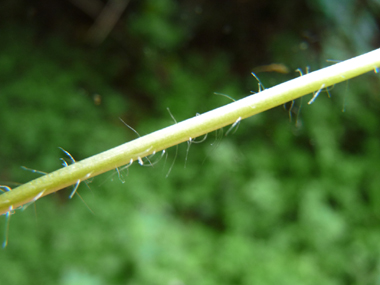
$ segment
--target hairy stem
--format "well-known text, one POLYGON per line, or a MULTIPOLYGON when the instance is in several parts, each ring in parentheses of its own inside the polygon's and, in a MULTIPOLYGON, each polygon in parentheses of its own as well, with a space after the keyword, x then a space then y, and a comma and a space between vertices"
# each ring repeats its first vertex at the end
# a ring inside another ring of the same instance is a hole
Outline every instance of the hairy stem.
MULTIPOLYGON (((357 76, 372 70, 378 71, 380 64, 380 48, 365 54, 305 75, 270 88, 232 103, 152 133, 65 167, 36 179, 0 195, 0 214, 5 214, 27 203, 35 201, 41 197, 69 186, 80 182, 115 168, 132 162, 159 151, 208 133, 287 102, 313 92, 318 92, 322 89, 357 76)), ((313 98, 310 102, 312 102, 317 98, 313 98)))

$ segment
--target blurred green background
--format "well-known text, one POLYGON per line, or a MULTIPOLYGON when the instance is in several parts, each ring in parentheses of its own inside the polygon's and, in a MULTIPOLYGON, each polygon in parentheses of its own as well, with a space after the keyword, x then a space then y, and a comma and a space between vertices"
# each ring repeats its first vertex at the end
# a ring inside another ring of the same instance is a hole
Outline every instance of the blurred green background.
MULTIPOLYGON (((329 94, 321 93, 313 105, 306 105, 311 95, 295 102, 289 116, 290 103, 242 121, 237 131, 226 136, 221 131, 210 133, 204 143, 179 146, 175 163, 176 148, 167 149, 168 155, 151 168, 135 164, 118 176, 116 171, 109 172, 81 185, 78 191, 93 214, 77 195, 69 200, 70 188, 50 195, 10 217, 8 246, 0 251, 0 284, 163 284, 173 285, 206 284, 380 284, 380 83, 378 75, 370 73, 332 88, 329 94)), ((238 99, 258 90, 257 82, 249 73, 255 71, 266 88, 298 76, 296 68, 315 70, 331 64, 327 59, 340 61, 371 50, 380 44, 380 0, 298 0, 290 1, 208 0, 132 0, 128 2, 115 0, 2 0, 0 7, 0 184, 13 187, 37 177, 36 173, 24 170, 21 166, 48 172, 61 168, 60 158, 68 159, 58 147, 62 147, 79 160, 136 138, 136 134, 120 122, 121 118, 143 135, 174 123, 166 108, 180 121, 231 102, 228 98, 212 94, 217 91, 238 99), (289 73, 279 73, 273 62, 289 69, 289 73)), ((2 241, 5 235, 6 219, 3 215, 0 220, 2 241)))

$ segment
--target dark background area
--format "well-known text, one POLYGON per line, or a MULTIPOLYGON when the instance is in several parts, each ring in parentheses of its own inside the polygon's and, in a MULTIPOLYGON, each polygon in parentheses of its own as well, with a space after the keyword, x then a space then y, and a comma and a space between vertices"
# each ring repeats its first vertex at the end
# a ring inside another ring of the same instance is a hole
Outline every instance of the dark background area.
MULTIPOLYGON (((379 77, 373 72, 330 88, 329 94, 323 91, 312 105, 306 104, 312 95, 281 106, 242 121, 237 131, 226 136, 227 128, 209 134, 203 143, 181 145, 167 150, 168 155, 152 167, 134 165, 118 174, 115 170, 82 184, 78 191, 85 203, 77 195, 70 201, 71 188, 49 195, 11 216, 9 221, 8 246, 0 252, 0 284, 378 284, 380 279, 380 189, 379 77)), ((366 52, 379 47, 380 5, 378 1, 339 0, 251 1, 158 0, 104 1, 91 0, 21 1, 2 0, 0 6, 0 184, 15 187, 39 176, 20 167, 49 172, 62 166, 59 157, 71 162, 58 147, 65 148, 77 161, 138 137, 121 122, 121 118, 143 135, 174 123, 167 108, 179 122, 232 101, 213 92, 224 93, 237 100, 258 91, 258 83, 250 74, 253 70, 266 88, 299 76, 295 70, 312 71, 366 52)), ((1 217, 2 237, 6 235, 7 220, 1 217)))

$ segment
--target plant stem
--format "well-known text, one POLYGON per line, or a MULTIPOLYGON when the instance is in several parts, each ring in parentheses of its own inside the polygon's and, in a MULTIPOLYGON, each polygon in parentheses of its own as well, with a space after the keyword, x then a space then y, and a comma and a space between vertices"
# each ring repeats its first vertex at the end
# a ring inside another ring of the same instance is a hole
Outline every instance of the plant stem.
MULTIPOLYGON (((0 195, 0 214, 10 213, 15 209, 51 193, 93 177, 97 175, 138 160, 151 154, 200 136, 234 123, 238 121, 283 104, 310 93, 318 92, 322 89, 373 70, 377 73, 380 63, 380 49, 362 55, 336 64, 291 80, 224 106, 152 133, 65 167, 36 179, 0 195)), ((317 99, 313 98, 309 103, 317 99)))

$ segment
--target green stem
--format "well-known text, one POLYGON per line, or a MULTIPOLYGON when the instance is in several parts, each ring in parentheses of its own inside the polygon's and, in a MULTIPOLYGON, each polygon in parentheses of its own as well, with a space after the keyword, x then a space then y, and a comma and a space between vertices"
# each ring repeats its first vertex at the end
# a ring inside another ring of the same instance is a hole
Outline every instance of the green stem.
POLYGON ((357 76, 372 70, 376 72, 380 64, 380 48, 368 53, 322 69, 294 79, 232 103, 160 130, 70 165, 36 179, 0 195, 0 214, 4 214, 17 208, 27 203, 35 201, 39 198, 74 184, 78 184, 82 181, 116 168, 130 163, 152 154, 226 126, 269 109, 283 104, 310 93, 317 92, 322 89, 357 76))

